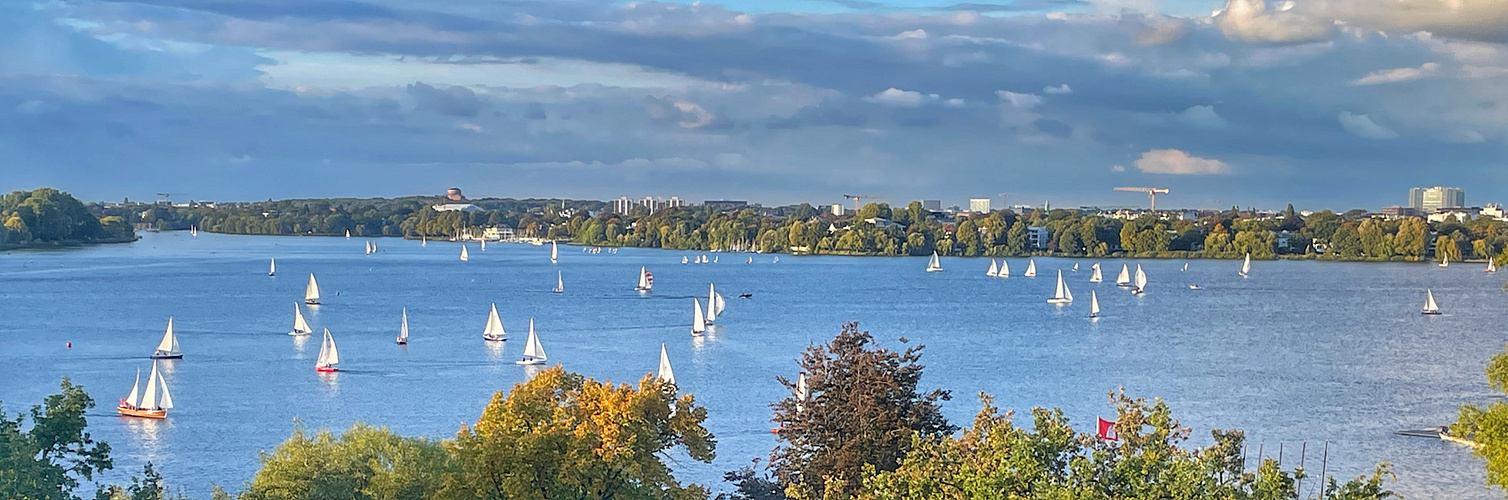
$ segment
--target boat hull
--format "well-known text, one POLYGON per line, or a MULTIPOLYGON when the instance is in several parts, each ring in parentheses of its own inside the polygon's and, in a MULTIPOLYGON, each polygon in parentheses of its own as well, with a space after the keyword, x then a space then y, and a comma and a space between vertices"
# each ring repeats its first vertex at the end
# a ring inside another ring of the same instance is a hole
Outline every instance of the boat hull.
POLYGON ((1423 315, 1439 315, 1443 314, 1441 312, 1437 310, 1438 311, 1421 311, 1422 316, 1423 315))
POLYGON ((1064 305, 1071 304, 1073 300, 1067 299, 1063 299, 1051 298, 1047 299, 1047 303, 1051 304, 1064 305))
POLYGON ((316 372, 323 373, 330 373, 339 372, 338 368, 331 366, 316 366, 316 372))
POLYGON ((507 339, 504 337, 497 336, 485 334, 483 337, 485 341, 496 342, 505 342, 507 339))
POLYGON ((306 299, 305 302, 306 305, 320 305, 320 303, 318 300, 314 300, 306 299))
POLYGON ((940 272, 944 269, 938 268, 928 268, 927 267, 926 272, 940 272))
POLYGON ((123 416, 154 419, 165 419, 166 415, 166 410, 155 410, 132 408, 124 406, 118 406, 118 413, 123 416))
POLYGON ((312 334, 312 332, 306 332, 292 331, 288 333, 288 335, 293 336, 307 336, 312 334))
POLYGON ((405 339, 400 338, 395 340, 396 344, 401 345, 405 345, 409 342, 405 339))
POLYGON ((515 365, 541 365, 545 364, 546 360, 542 359, 532 359, 528 360, 521 360, 515 361, 515 365))
POLYGON ((180 359, 184 356, 180 353, 175 354, 171 353, 163 354, 154 353, 154 354, 150 356, 150 359, 180 359))

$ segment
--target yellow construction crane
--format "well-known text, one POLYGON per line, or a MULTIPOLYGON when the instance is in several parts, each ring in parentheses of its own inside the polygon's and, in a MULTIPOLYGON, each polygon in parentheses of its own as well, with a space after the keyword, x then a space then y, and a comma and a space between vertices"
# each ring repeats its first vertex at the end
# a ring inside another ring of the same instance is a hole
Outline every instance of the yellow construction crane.
POLYGON ((1151 210, 1155 212, 1156 208, 1156 200, 1157 194, 1169 194, 1169 188, 1126 187, 1114 187, 1114 191, 1137 192, 1141 192, 1145 193, 1150 197, 1151 203, 1151 210))
POLYGON ((861 199, 883 199, 887 196, 879 195, 855 194, 844 194, 844 199, 853 199, 855 214, 861 209, 861 199))

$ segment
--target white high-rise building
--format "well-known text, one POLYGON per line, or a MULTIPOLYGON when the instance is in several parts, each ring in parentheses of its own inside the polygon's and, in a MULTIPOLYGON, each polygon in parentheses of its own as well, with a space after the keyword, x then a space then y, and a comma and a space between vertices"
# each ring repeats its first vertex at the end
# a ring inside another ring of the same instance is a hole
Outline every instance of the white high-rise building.
POLYGON ((1465 194, 1462 188, 1435 186, 1427 188, 1411 188, 1409 192, 1409 207, 1427 213, 1432 213, 1439 209, 1446 208, 1459 208, 1465 206, 1465 194))
POLYGON ((972 212, 987 212, 991 211, 991 206, 992 198, 969 198, 969 210, 972 212))

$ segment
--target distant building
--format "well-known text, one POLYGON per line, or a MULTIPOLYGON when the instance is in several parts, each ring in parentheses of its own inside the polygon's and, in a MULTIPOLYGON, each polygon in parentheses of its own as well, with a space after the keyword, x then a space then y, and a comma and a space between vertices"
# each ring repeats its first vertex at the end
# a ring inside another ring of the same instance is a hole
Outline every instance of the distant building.
POLYGON ((511 227, 504 225, 498 226, 490 226, 485 228, 482 237, 484 240, 495 241, 513 241, 517 239, 515 233, 511 227))
POLYGON ((727 211, 740 210, 748 206, 747 201, 727 200, 707 200, 702 203, 706 209, 713 212, 722 212, 727 211))
POLYGON ((921 203, 924 210, 928 210, 930 211, 937 212, 942 210, 941 201, 939 200, 921 200, 921 203))
POLYGON ((1047 249, 1050 238, 1050 233, 1046 227, 1037 226, 1035 227, 1028 227, 1028 242, 1030 246, 1041 251, 1047 249))
POLYGON ((985 213, 991 211, 991 198, 969 198, 969 211, 974 212, 985 213))
POLYGON ((1409 207, 1428 214, 1443 208, 1457 208, 1465 206, 1465 195, 1463 189, 1451 187, 1435 186, 1427 188, 1410 188, 1409 193, 1409 207))
POLYGON ((647 208, 650 213, 670 208, 676 208, 685 206, 685 202, 678 197, 663 198, 647 197, 635 200, 625 196, 623 196, 612 202, 613 212, 619 214, 627 214, 631 212, 633 208, 642 206, 647 208))
POLYGON ((467 200, 458 187, 452 187, 447 190, 445 197, 445 203, 461 203, 467 200))
POLYGON ((831 214, 835 216, 842 216, 844 213, 844 205, 835 203, 831 205, 830 210, 831 214))
POLYGON ((472 212, 481 210, 481 208, 469 203, 445 203, 435 205, 431 208, 438 212, 456 211, 467 212, 472 212))
POLYGON ((1503 220, 1508 219, 1508 215, 1500 204, 1487 204, 1482 207, 1480 211, 1481 216, 1491 217, 1498 220, 1503 220))
POLYGON ((864 220, 878 228, 887 228, 892 226, 899 225, 888 219, 880 218, 869 218, 864 220))
POLYGON ((1418 209, 1410 207, 1389 206, 1391 207, 1383 207, 1380 211, 1381 214, 1388 218, 1416 217, 1422 215, 1418 209))
POLYGON ((1426 216, 1427 220, 1431 222, 1444 222, 1453 216, 1457 221, 1464 222, 1476 218, 1481 213, 1479 208, 1443 208, 1426 216))

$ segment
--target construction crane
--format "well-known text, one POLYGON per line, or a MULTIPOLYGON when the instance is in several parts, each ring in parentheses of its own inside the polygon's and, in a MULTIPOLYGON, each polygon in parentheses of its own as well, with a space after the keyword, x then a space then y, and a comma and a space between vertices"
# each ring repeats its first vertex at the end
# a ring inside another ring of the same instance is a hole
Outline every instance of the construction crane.
POLYGON ((1150 197, 1151 203, 1151 210, 1155 212, 1156 210, 1156 200, 1157 194, 1169 194, 1169 188, 1126 187, 1114 187, 1114 191, 1137 192, 1141 192, 1145 193, 1150 197))
POLYGON ((171 204, 171 196, 178 195, 182 195, 187 193, 174 193, 160 192, 156 194, 164 201, 171 204))
POLYGON ((861 209, 861 199, 885 199, 887 196, 882 195, 852 194, 844 194, 844 199, 853 199, 855 214, 861 209))

